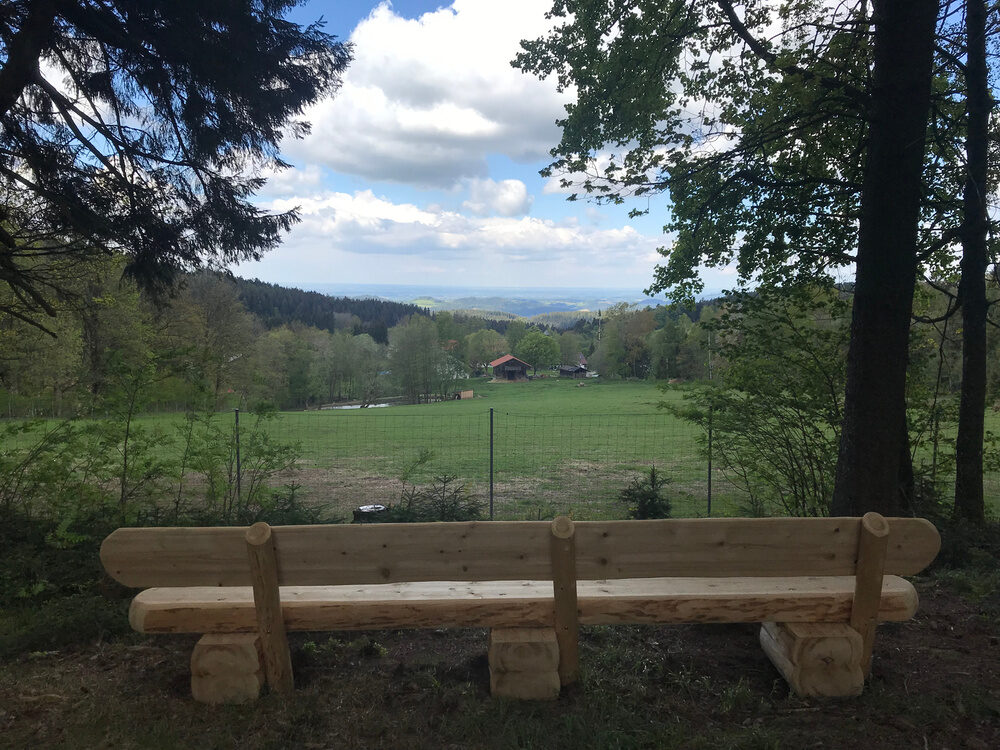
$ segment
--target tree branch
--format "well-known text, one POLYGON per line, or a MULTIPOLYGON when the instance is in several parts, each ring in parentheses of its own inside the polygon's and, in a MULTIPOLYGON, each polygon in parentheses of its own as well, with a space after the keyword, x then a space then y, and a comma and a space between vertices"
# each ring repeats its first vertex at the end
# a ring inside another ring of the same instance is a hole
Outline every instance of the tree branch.
POLYGON ((771 69, 784 75, 796 75, 807 81, 815 81, 828 91, 842 91, 863 106, 867 106, 867 97, 864 92, 847 83, 819 75, 813 72, 795 65, 779 65, 777 55, 766 48, 753 36, 737 15, 730 0, 718 0, 719 5, 725 14, 731 27, 757 57, 767 63, 771 69))
POLYGON ((53 0, 38 0, 31 4, 27 16, 8 46, 6 62, 0 71, 0 116, 8 113, 18 100, 29 83, 33 81, 38 69, 38 64, 41 53, 52 33, 56 14, 53 0))

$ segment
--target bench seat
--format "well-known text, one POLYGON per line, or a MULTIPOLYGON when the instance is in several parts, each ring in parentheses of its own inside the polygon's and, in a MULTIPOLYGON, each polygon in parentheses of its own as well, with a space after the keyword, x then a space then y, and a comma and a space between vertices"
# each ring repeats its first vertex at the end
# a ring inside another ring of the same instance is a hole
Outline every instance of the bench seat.
MULTIPOLYGON (((647 578, 578 581, 577 602, 580 624, 655 623, 794 622, 848 622, 855 590, 855 576, 811 576, 807 577, 647 578)), ((551 627, 554 623, 552 581, 508 581, 458 582, 438 581, 368 585, 280 586, 282 615, 288 630, 307 631, 463 627, 551 627)), ((252 588, 248 587, 179 587, 147 589, 136 596, 130 608, 130 623, 136 631, 150 633, 249 633, 258 631, 252 588)), ((878 620, 901 621, 911 618, 917 609, 917 595, 912 585, 896 575, 884 576, 878 620)))

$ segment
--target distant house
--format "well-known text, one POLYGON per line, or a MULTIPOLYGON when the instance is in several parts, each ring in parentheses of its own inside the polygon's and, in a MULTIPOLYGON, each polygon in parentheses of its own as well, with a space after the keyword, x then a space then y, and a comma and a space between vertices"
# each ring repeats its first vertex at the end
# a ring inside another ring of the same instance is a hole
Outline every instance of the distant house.
POLYGON ((508 354, 489 363, 489 367, 493 369, 494 380, 521 381, 526 381, 528 378, 527 372, 531 365, 513 356, 508 354))
POLYGON ((577 365, 560 365, 558 369, 559 375, 560 377, 573 378, 586 378, 588 370, 585 366, 577 365))

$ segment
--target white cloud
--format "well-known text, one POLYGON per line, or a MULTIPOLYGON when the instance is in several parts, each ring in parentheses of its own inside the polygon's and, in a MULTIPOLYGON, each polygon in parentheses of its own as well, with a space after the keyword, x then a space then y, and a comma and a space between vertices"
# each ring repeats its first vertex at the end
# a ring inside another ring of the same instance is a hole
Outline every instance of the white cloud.
POLYGON ((281 170, 266 170, 263 176, 267 178, 266 184, 258 194, 259 199, 279 198, 290 195, 297 195, 305 191, 312 192, 319 191, 322 179, 321 169, 316 165, 308 165, 304 168, 299 169, 291 167, 281 170))
POLYGON ((472 178, 468 185, 470 198, 463 203, 463 208, 478 216, 497 215, 509 217, 526 215, 529 211, 534 200, 528 193, 526 185, 520 180, 508 179, 497 182, 491 179, 480 179, 472 178))
MULTIPOLYGON (((601 228, 572 218, 561 221, 514 215, 470 216, 436 207, 422 207, 409 203, 395 203, 366 189, 355 193, 327 192, 321 195, 290 197, 272 201, 267 207, 278 211, 299 205, 303 221, 287 236, 282 248, 268 255, 263 262, 240 267, 239 274, 258 274, 279 281, 343 279, 361 282, 366 281, 503 285, 532 285, 545 284, 592 285, 595 278, 621 285, 633 279, 637 288, 648 284, 662 237, 645 235, 628 226, 601 228)), ((497 193, 502 194, 503 183, 493 183, 497 193)), ((479 187, 489 192, 489 184, 479 187)))
POLYGON ((554 119, 561 116, 569 94, 557 94, 554 80, 541 81, 509 66, 522 39, 542 36, 552 23, 543 17, 548 5, 537 0, 507 0, 500 2, 457 0, 450 6, 414 19, 402 18, 383 2, 351 34, 356 56, 335 99, 322 101, 305 114, 314 127, 306 140, 284 143, 284 150, 299 161, 322 164, 337 171, 372 179, 439 187, 453 187, 462 179, 487 177, 486 155, 494 152, 522 162, 543 160, 560 135, 554 119))

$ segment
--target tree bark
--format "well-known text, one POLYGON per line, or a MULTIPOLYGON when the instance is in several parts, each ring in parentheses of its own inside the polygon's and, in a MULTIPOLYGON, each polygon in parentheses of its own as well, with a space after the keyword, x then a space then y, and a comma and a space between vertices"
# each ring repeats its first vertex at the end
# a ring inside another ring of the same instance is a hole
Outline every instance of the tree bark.
POLYGON ((966 141, 967 169, 963 197, 962 248, 961 275, 958 292, 962 307, 963 329, 962 381, 956 449, 955 516, 981 525, 985 520, 983 485, 983 448, 986 389, 986 331, 987 323, 986 274, 988 262, 987 235, 987 195, 988 123, 992 102, 989 90, 985 43, 986 9, 984 0, 966 0, 966 35, 967 53, 965 73, 968 126, 966 141))
POLYGON ((51 43, 56 12, 53 0, 38 0, 32 4, 23 23, 11 40, 6 60, 0 71, 0 116, 5 115, 15 104, 29 83, 34 79, 39 69, 39 60, 43 49, 51 43))
POLYGON ((861 216, 844 413, 832 510, 833 515, 860 515, 870 510, 893 516, 899 509, 900 458, 908 441, 905 426, 905 382, 912 301, 916 277, 916 245, 926 129, 929 109, 934 36, 938 5, 937 0, 881 0, 874 3, 874 67, 869 106, 869 129, 861 203, 861 216))

